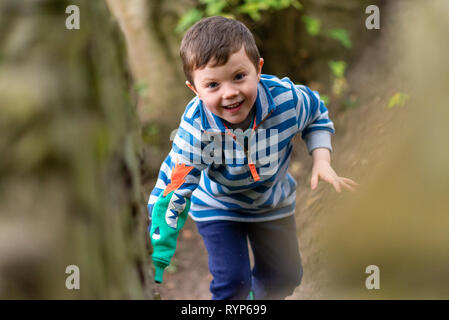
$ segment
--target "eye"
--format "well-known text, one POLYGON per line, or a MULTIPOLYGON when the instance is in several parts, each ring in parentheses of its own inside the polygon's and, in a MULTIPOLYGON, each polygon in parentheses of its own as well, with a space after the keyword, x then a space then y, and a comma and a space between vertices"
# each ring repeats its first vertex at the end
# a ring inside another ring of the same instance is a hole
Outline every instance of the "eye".
POLYGON ((240 80, 244 78, 245 76, 245 74, 243 73, 238 73, 235 77, 236 80, 240 80))
POLYGON ((219 84, 215 82, 211 82, 207 84, 207 88, 212 89, 216 88, 218 85, 219 84))

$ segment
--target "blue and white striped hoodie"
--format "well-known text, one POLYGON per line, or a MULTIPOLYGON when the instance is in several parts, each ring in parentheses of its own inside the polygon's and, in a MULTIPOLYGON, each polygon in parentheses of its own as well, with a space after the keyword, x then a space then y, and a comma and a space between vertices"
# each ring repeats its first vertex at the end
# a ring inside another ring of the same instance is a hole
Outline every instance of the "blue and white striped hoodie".
POLYGON ((171 172, 175 165, 180 163, 193 167, 186 177, 184 182, 175 191, 176 196, 191 199, 190 216, 197 221, 217 220, 252 221, 265 221, 277 219, 293 214, 295 209, 296 191, 296 182, 287 171, 293 147, 293 137, 299 132, 306 143, 309 153, 316 148, 324 147, 332 151, 331 136, 334 132, 333 124, 328 115, 328 111, 319 97, 318 93, 305 86, 293 84, 289 78, 280 79, 270 75, 262 75, 258 87, 255 115, 253 130, 247 130, 247 144, 237 129, 233 138, 221 119, 209 111, 198 97, 192 98, 183 115, 169 154, 161 166, 157 182, 149 198, 148 209, 151 217, 152 208, 158 197, 170 182, 171 172), (256 171, 250 170, 253 163, 256 171))

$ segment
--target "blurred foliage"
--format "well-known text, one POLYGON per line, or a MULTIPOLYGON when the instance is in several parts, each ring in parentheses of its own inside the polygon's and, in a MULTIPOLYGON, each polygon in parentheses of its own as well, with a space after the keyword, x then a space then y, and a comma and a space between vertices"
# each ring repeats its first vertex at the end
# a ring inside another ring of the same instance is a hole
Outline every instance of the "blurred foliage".
POLYGON ((330 102, 330 97, 328 95, 324 94, 320 94, 320 99, 325 103, 323 104, 328 105, 330 102))
POLYGON ((337 97, 338 98, 342 96, 344 94, 348 87, 346 78, 345 77, 345 73, 347 65, 345 61, 329 61, 328 63, 332 73, 333 77, 332 91, 333 95, 337 97))
POLYGON ((306 27, 307 32, 312 36, 315 36, 319 34, 320 32, 321 25, 321 21, 319 19, 304 15, 302 18, 302 20, 304 23, 306 27))
POLYGON ((328 63, 333 75, 338 78, 344 77, 344 75, 347 65, 345 61, 329 61, 328 63))
POLYGON ((408 100, 409 99, 409 95, 406 94, 401 92, 397 92, 389 99, 387 107, 390 109, 396 107, 396 106, 403 107, 408 100))
POLYGON ((349 36, 348 31, 344 29, 331 29, 327 31, 327 34, 329 37, 338 41, 345 47, 349 49, 352 48, 352 43, 349 36))
POLYGON ((291 6, 298 10, 302 9, 302 6, 300 2, 296 0, 244 0, 243 4, 237 7, 237 11, 242 14, 246 14, 251 17, 251 19, 257 21, 261 19, 261 11, 265 11, 270 9, 277 10, 281 10, 287 8, 291 6))
POLYGON ((337 98, 339 98, 344 95, 348 88, 348 86, 347 81, 345 77, 337 77, 333 80, 332 91, 333 95, 337 98))
POLYGON ((258 22, 261 18, 262 11, 275 10, 281 10, 290 7, 300 10, 302 9, 301 3, 297 0, 198 0, 196 7, 190 9, 181 17, 176 29, 177 32, 182 33, 186 31, 192 25, 203 17, 219 15, 230 18, 237 19, 241 19, 244 14, 248 16, 253 20, 258 22))
POLYGON ((183 33, 185 31, 196 22, 200 20, 200 19, 204 17, 204 13, 200 10, 196 8, 192 8, 186 13, 181 17, 176 27, 175 31, 179 33, 183 33))

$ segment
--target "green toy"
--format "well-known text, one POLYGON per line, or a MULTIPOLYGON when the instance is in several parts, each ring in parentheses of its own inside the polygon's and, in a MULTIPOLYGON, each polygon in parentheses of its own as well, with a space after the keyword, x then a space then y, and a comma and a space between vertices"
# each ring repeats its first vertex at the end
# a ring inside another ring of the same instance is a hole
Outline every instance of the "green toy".
POLYGON ((152 260, 155 267, 155 281, 158 283, 162 283, 164 270, 170 263, 171 259, 175 252, 179 232, 186 222, 188 213, 190 206, 190 200, 174 194, 174 190, 164 197, 162 192, 154 205, 152 213, 152 222, 150 231, 151 241, 153 248, 152 260))

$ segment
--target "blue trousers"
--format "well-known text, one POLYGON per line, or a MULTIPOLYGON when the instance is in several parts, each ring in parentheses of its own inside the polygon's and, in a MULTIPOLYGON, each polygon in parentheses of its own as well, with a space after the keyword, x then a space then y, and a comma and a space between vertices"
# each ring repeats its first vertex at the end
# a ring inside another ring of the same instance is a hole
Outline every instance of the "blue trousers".
POLYGON ((292 294, 295 288, 300 284, 303 272, 297 240, 295 219, 293 214, 285 218, 264 222, 240 222, 223 220, 196 222, 198 230, 203 238, 208 254, 208 261, 209 269, 213 277, 210 287, 213 299, 246 299, 251 289, 255 299, 283 299, 292 294), (248 247, 248 238, 251 245, 254 257, 254 266, 251 271, 248 247))

